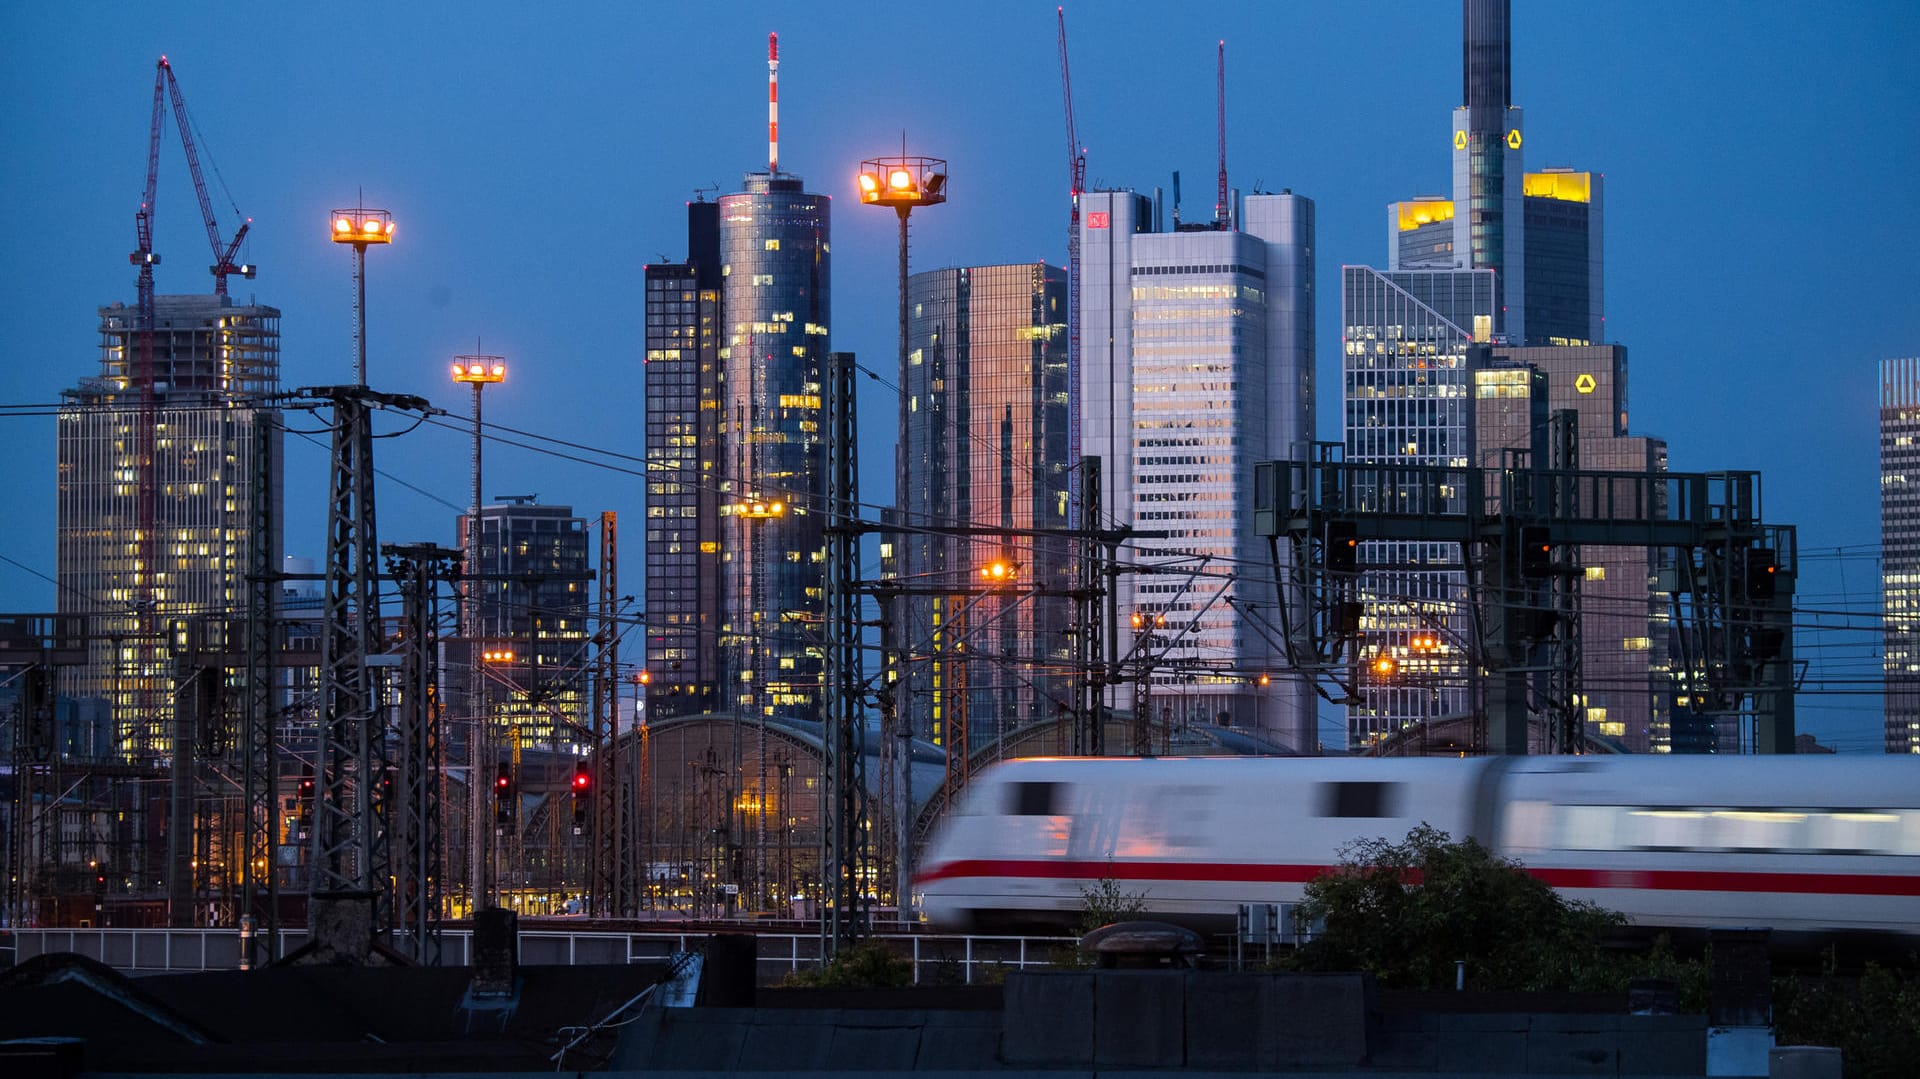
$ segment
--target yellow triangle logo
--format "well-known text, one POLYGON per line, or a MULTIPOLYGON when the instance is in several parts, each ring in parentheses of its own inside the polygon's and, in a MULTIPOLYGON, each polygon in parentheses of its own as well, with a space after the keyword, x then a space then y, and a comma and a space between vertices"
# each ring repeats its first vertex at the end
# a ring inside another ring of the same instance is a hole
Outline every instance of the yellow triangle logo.
POLYGON ((1596 387, 1596 381, 1593 375, 1589 373, 1582 373, 1577 376, 1574 383, 1575 388, 1578 393, 1585 394, 1593 393, 1596 387))

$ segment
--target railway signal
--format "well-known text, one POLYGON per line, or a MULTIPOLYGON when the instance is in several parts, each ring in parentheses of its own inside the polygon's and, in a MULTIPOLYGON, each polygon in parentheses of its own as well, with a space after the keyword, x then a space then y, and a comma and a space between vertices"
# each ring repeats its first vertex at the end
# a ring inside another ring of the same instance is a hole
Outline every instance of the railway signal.
POLYGON ((589 766, 584 762, 576 763, 571 783, 571 803, 573 834, 580 835, 584 833, 589 809, 592 781, 589 766))
POLYGON ((516 817, 515 791, 510 765, 501 762, 497 768, 494 786, 496 835, 509 836, 513 834, 516 817))

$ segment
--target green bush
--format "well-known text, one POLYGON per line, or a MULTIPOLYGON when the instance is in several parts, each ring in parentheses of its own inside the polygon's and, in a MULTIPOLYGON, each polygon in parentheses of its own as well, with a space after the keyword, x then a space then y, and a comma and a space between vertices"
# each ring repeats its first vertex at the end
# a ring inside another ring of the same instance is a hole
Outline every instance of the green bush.
POLYGON ((1310 883, 1298 914, 1303 921, 1325 920, 1325 929, 1300 949, 1295 961, 1304 970, 1367 970, 1384 985, 1399 988, 1442 988, 1454 985, 1457 961, 1466 961, 1466 985, 1478 989, 1521 990, 1589 988, 1600 971, 1612 971, 1600 947, 1602 934, 1625 921, 1621 916, 1588 903, 1566 900, 1514 861, 1500 857, 1471 839, 1455 842, 1444 832, 1422 823, 1397 844, 1384 838, 1355 841, 1343 849, 1341 865, 1310 883))
POLYGON ((1124 891, 1115 878, 1101 878, 1092 888, 1082 888, 1083 910, 1076 926, 1077 935, 1084 936, 1094 930, 1113 923, 1135 918, 1146 911, 1146 894, 1124 891))
POLYGON ((898 988, 913 985, 914 969, 911 959, 896 956, 883 942, 867 941, 840 953, 820 969, 798 971, 790 975, 783 984, 793 987, 842 989, 861 988, 898 988))
MULTIPOLYGON (((1146 897, 1144 893, 1125 891, 1116 878, 1100 878, 1093 886, 1081 889, 1083 907, 1073 929, 1074 936, 1082 937, 1103 926, 1135 918, 1146 911, 1146 897)), ((1062 969, 1081 969, 1095 966, 1094 958, 1073 944, 1062 944, 1049 949, 1048 961, 1051 966, 1062 969)))
POLYGON ((1911 1076, 1920 1061, 1920 972, 1894 971, 1870 962, 1858 979, 1832 975, 1776 979, 1774 990, 1775 1043, 1836 1046, 1842 1049, 1846 1076, 1873 1079, 1911 1076))

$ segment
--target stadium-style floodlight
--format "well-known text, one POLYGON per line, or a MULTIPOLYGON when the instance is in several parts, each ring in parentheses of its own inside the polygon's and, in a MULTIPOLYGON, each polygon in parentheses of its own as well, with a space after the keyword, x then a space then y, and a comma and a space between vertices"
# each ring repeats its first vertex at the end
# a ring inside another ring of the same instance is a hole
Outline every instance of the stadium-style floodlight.
POLYGON ((395 226, 391 213, 385 210, 362 207, 337 209, 332 212, 331 238, 334 243, 351 245, 354 249, 354 271, 356 295, 355 318, 356 355, 355 376, 357 385, 366 386, 366 295, 364 265, 366 249, 373 244, 391 244, 395 226))

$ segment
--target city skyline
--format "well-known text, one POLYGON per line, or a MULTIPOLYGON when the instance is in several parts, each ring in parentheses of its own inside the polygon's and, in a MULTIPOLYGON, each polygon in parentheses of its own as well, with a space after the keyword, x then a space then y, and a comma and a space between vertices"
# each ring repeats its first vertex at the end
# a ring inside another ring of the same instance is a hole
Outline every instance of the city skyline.
MULTIPOLYGON (((21 156, 0 184, 17 223, 0 282, 36 302, 0 375, 0 404, 49 404, 96 363, 91 341, 100 305, 134 300, 131 250, 153 61, 170 54, 214 164, 215 206, 233 228, 225 187, 254 222, 247 258, 263 268, 235 294, 284 311, 285 387, 350 381, 351 301, 348 258, 324 239, 327 212, 357 198, 395 212, 396 243, 369 259, 370 381, 377 389, 422 393, 454 415, 380 447, 381 485, 382 541, 451 540, 450 518, 467 504, 463 396, 445 379, 446 359, 481 345, 514 363, 515 380, 488 395, 489 422, 639 457, 640 341, 616 328, 641 312, 641 264, 674 261, 685 241, 681 207, 703 183, 730 193, 763 156, 764 34, 783 35, 783 163, 850 208, 856 163, 897 140, 954 162, 952 205, 915 223, 914 268, 1065 259, 1066 201, 1053 5, 1008 3, 927 23, 750 6, 723 24, 696 12, 601 13, 559 23, 510 8, 358 18, 300 13, 9 11, 13 39, 37 42, 6 75, 21 156), (36 225, 59 244, 28 243, 36 225)), ((1815 633, 1801 727, 1846 751, 1879 750, 1874 423, 1876 363, 1912 352, 1920 320, 1903 287, 1916 225, 1884 209, 1917 193, 1913 131, 1920 95, 1899 73, 1920 23, 1895 5, 1850 10, 1853 21, 1803 23, 1795 6, 1668 12, 1647 4, 1576 20, 1544 6, 1515 5, 1513 99, 1528 108, 1530 167, 1573 164, 1607 174, 1607 338, 1634 353, 1633 431, 1668 439, 1675 470, 1754 469, 1765 473, 1767 518, 1800 526, 1805 561, 1802 629, 1850 622, 1870 631, 1815 633), (1811 416, 1800 438, 1780 438, 1779 419, 1811 416)), ((1338 267, 1380 263, 1379 208, 1396 199, 1448 190, 1446 113, 1459 95, 1457 3, 1340 10, 1221 5, 1214 19, 1156 26, 1148 7, 1067 9, 1078 123, 1090 152, 1089 187, 1155 184, 1176 168, 1197 181, 1213 172, 1213 42, 1227 40, 1229 172, 1242 191, 1292 189, 1317 202, 1320 325, 1338 326, 1338 267), (1384 67, 1377 53, 1424 35, 1432 63, 1384 67)), ((10 467, 0 492, 26 522, 0 539, 0 610, 53 610, 53 418, 0 414, 10 467)), ((892 217, 855 207, 840 213, 833 345, 885 373, 894 355, 892 217)), ((588 516, 614 508, 637 537, 643 495, 637 460, 621 474, 495 443, 489 445, 487 494, 529 491, 588 516)), ((177 144, 164 144, 157 243, 161 295, 209 292, 200 229, 177 144)), ((324 507, 300 501, 324 470, 323 448, 288 438, 287 554, 318 556, 324 507)), ((892 391, 862 379, 862 493, 870 508, 890 503, 892 391)), ((1337 336, 1321 332, 1316 365, 1322 386, 1339 367, 1337 336)), ((1320 437, 1338 438, 1337 397, 1321 396, 1320 437)))

